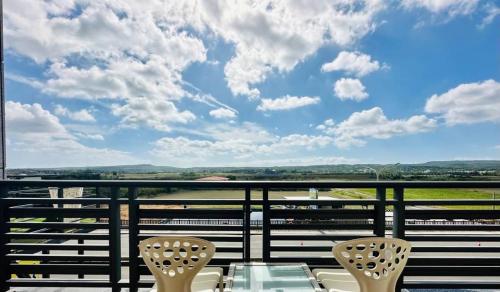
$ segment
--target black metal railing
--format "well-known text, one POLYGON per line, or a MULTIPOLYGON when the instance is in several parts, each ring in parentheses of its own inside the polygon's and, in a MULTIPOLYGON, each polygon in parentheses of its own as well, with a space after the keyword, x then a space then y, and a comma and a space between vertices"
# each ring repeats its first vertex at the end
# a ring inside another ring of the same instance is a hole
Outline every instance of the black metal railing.
POLYGON ((405 189, 443 189, 447 188, 480 189, 500 188, 500 182, 304 182, 262 181, 197 182, 189 181, 28 181, 6 180, 0 182, 0 258, 2 291, 12 287, 110 287, 114 292, 126 287, 135 292, 140 287, 151 287, 152 279, 136 248, 140 240, 153 236, 170 234, 197 236, 214 242, 218 250, 210 265, 226 267, 234 261, 305 262, 311 267, 340 267, 330 252, 336 242, 354 238, 374 236, 392 236, 409 240, 414 247, 404 274, 403 288, 499 288, 500 284, 500 210, 500 200, 405 200, 405 189), (368 188, 376 190, 375 199, 299 200, 271 199, 272 190, 304 190, 311 188, 368 188), (194 190, 229 190, 239 195, 237 199, 147 199, 137 197, 141 188, 182 188, 194 190), (62 188, 85 187, 84 197, 79 198, 64 198, 62 188), (58 198, 48 198, 47 187, 59 187, 58 198), (262 219, 251 219, 251 212, 262 212, 262 219), (389 199, 386 194, 391 188, 394 195, 389 199))

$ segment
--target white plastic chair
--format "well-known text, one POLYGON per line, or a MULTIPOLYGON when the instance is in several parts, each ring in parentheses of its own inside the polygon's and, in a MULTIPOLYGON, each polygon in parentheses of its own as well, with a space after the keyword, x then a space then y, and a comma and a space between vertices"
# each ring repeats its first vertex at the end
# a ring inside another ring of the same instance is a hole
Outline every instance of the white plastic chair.
POLYGON ((220 292, 223 292, 223 272, 221 268, 204 268, 215 254, 215 245, 208 241, 202 239, 191 237, 182 237, 167 236, 163 237, 155 237, 149 238, 140 242, 139 247, 143 259, 155 278, 157 292, 190 292, 215 291, 218 283, 220 292))
POLYGON ((312 272, 329 292, 344 291, 355 292, 359 291, 364 292, 391 292, 395 291, 396 283, 404 268, 408 259, 411 249, 411 245, 406 241, 399 239, 376 237, 356 239, 337 244, 333 249, 333 253, 336 259, 345 269, 317 269, 312 272))

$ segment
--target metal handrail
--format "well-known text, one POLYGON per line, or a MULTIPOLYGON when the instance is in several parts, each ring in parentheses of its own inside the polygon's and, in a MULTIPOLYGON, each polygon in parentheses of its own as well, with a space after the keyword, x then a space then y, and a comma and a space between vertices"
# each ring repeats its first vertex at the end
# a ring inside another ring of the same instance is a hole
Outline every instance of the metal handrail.
MULTIPOLYGON (((404 190, 410 188, 500 188, 500 182, 438 182, 364 181, 360 182, 330 181, 232 181, 217 182, 197 181, 151 181, 129 180, 122 181, 54 180, 31 181, 27 180, 0 180, 0 265, 7 268, 0 275, 4 288, 34 284, 26 279, 9 279, 12 273, 53 274, 65 273, 76 274, 81 278, 89 274, 109 275, 109 281, 82 279, 69 281, 45 279, 44 286, 54 285, 72 287, 111 287, 115 290, 126 287, 133 291, 150 284, 139 279, 146 271, 136 249, 130 248, 128 257, 122 257, 120 249, 123 240, 133 247, 143 238, 171 230, 188 233, 193 229, 199 230, 198 235, 217 242, 226 243, 217 248, 219 253, 238 254, 239 261, 255 260, 251 254, 252 234, 256 234, 255 227, 262 232, 262 261, 303 261, 312 266, 335 265, 335 260, 330 257, 307 255, 303 252, 328 252, 332 247, 328 245, 318 245, 317 241, 334 242, 367 235, 388 236, 387 229, 392 230, 392 236, 417 241, 437 241, 500 242, 500 210, 448 210, 408 209, 412 206, 459 205, 489 206, 500 205, 498 200, 404 200, 404 190), (376 199, 343 199, 328 201, 298 200, 275 200, 269 198, 269 190, 310 188, 371 188, 376 190, 376 199), (138 199, 138 190, 144 187, 152 188, 229 189, 244 192, 244 199, 138 199), (30 190, 23 190, 23 198, 9 197, 9 191, 33 187, 85 187, 91 197, 68 199, 40 198, 40 192, 30 197, 30 190), (55 221, 51 223, 20 222, 16 225, 44 229, 44 233, 13 232, 17 222, 10 221, 12 216, 34 216, 28 213, 55 221), (66 216, 74 218, 79 210, 103 224, 57 221, 66 216), (184 209, 142 209, 142 205, 198 205, 202 208, 184 209), (77 249, 79 256, 73 258, 56 254, 45 254, 53 250, 68 250, 77 249), (53 204, 86 204, 86 209, 56 209, 53 204), (41 260, 41 265, 17 265, 16 259, 34 258, 41 260), (50 240, 28 246, 14 240, 31 238, 50 240), (263 212, 263 220, 251 220, 250 214, 255 206, 263 212), (86 250, 107 250, 110 256, 87 256, 86 250), (308 234, 301 231, 308 230, 342 230, 344 233, 330 233, 308 234), (315 206, 314 209, 282 209, 284 205, 315 206), (122 265, 130 268, 128 282, 121 278, 122 265), (250 199, 251 191, 262 191, 263 199, 250 199), (125 205, 128 209, 129 219, 121 219, 120 209, 125 205), (386 189, 394 189, 394 199, 386 199, 386 189), (306 245, 282 245, 288 242, 311 242, 306 245), (108 241, 107 245, 88 244, 89 241, 108 241), (109 197, 102 196, 103 188, 110 188, 109 197), (78 244, 57 244, 69 240, 77 240, 78 244), (120 229, 126 227, 129 232, 124 239, 120 229), (120 197, 120 189, 128 189, 124 197, 120 197), (25 254, 41 250, 42 254, 25 254), (209 205, 221 205, 216 210, 209 205), (422 234, 419 230, 432 230, 422 234), (387 208, 393 213, 387 215, 387 208), (237 207, 229 210, 226 206, 237 207), (478 231, 473 234, 463 232, 478 231), (336 208, 322 209, 329 206, 336 208)), ((470 276, 500 276, 499 256, 490 259, 480 258, 442 257, 442 252, 490 252, 500 255, 500 248, 493 246, 469 246, 451 245, 447 246, 418 247, 417 251, 436 252, 436 257, 423 259, 416 257, 410 258, 406 275, 417 276, 449 275, 470 276)), ((227 267, 232 258, 216 257, 211 263, 227 267)), ((488 283, 475 281, 461 287, 488 287, 488 283)), ((455 287, 453 283, 442 280, 438 287, 455 287)), ((415 282, 404 283, 409 287, 418 287, 415 282)), ((425 283, 418 283, 423 287, 430 287, 425 283)))

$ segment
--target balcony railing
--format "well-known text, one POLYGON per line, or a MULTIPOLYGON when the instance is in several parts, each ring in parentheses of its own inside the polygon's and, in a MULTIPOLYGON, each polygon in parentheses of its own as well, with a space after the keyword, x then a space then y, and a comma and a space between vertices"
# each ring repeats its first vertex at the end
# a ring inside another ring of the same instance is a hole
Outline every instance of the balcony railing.
POLYGON ((209 265, 228 267, 231 262, 252 261, 279 262, 305 262, 311 267, 340 267, 330 252, 336 242, 355 238, 371 236, 392 236, 409 240, 414 247, 405 271, 401 287, 414 288, 500 288, 500 200, 405 200, 405 189, 443 189, 447 188, 478 189, 500 189, 500 182, 305 182, 261 181, 196 182, 190 181, 34 181, 0 180, 0 258, 2 291, 14 287, 110 287, 114 292, 126 287, 135 292, 140 287, 151 287, 152 279, 136 248, 140 240, 151 236, 171 234, 196 236, 215 242, 218 251, 209 265), (368 188, 377 190, 375 199, 303 200, 270 199, 270 192, 313 188, 368 188), (177 188, 205 190, 229 190, 240 195, 240 199, 147 199, 137 197, 141 188, 177 188), (63 188, 84 187, 84 196, 77 198, 63 198, 63 188), (58 198, 48 197, 48 187, 59 187, 58 198), (262 212, 262 219, 251 220, 251 211, 262 212), (393 189, 393 198, 389 199, 386 195, 388 189, 393 189), (284 208, 291 205, 298 208, 284 208))

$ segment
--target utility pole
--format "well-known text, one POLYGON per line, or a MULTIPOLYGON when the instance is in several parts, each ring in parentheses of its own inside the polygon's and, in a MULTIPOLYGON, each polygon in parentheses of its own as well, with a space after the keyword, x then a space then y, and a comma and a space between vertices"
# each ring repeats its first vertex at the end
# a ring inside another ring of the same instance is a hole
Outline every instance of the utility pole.
POLYGON ((3 0, 0 0, 0 133, 0 179, 6 179, 6 139, 5 116, 5 94, 4 71, 4 50, 3 27, 3 0))

